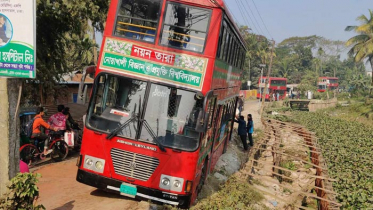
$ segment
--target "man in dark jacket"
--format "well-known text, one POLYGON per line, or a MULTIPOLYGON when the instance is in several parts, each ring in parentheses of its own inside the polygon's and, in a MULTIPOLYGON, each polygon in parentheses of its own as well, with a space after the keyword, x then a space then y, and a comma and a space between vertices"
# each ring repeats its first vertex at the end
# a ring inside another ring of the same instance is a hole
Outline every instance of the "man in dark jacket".
POLYGON ((238 134, 240 137, 243 144, 244 150, 248 150, 247 137, 246 125, 246 121, 244 120, 244 116, 239 116, 235 122, 238 123, 238 134))

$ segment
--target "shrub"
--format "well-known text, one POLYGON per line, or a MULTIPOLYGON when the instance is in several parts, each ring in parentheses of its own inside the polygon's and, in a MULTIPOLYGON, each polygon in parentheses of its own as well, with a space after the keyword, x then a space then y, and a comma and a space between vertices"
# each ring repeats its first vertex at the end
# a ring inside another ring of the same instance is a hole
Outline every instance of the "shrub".
POLYGON ((253 209, 256 204, 260 205, 260 201, 265 197, 258 192, 246 181, 240 180, 235 177, 231 177, 225 184, 219 192, 203 200, 191 209, 199 210, 200 209, 217 209, 215 210, 222 209, 253 209))
POLYGON ((43 205, 36 205, 36 200, 39 194, 38 188, 35 184, 38 182, 38 178, 40 178, 40 174, 26 173, 18 173, 10 182, 7 186, 8 190, 0 199, 0 209, 14 210, 23 209, 30 210, 30 209, 34 210, 45 209, 43 205))

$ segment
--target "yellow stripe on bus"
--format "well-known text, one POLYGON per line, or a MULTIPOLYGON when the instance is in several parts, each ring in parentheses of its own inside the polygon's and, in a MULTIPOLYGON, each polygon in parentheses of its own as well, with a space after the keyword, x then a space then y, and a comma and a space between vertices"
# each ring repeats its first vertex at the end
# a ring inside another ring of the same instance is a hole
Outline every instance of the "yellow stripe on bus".
POLYGON ((153 34, 149 34, 135 31, 129 30, 118 28, 116 29, 118 30, 128 32, 137 33, 138 34, 152 36, 156 36, 153 34))
POLYGON ((203 45, 193 43, 179 40, 168 38, 168 40, 173 41, 177 41, 177 42, 190 44, 203 47, 203 45))
MULTIPOLYGON (((190 35, 183 34, 181 33, 173 32, 175 34, 186 36, 191 37, 202 40, 203 40, 204 42, 205 38, 202 38, 190 35)), ((166 30, 163 32, 172 32, 170 31, 166 30)))
POLYGON ((126 25, 135 26, 141 28, 149 29, 154 30, 156 30, 156 28, 149 27, 135 24, 128 23, 122 22, 118 22, 119 24, 126 25))

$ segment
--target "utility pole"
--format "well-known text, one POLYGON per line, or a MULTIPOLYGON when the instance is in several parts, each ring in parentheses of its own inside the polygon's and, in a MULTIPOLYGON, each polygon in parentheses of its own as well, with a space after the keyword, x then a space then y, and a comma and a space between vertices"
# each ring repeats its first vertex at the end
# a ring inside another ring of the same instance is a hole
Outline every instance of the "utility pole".
POLYGON ((272 65, 273 59, 273 53, 275 45, 275 41, 273 40, 272 40, 272 46, 270 58, 270 64, 268 69, 267 78, 265 82, 264 94, 262 94, 262 101, 260 115, 262 118, 263 114, 265 98, 265 95, 268 90, 268 85, 269 79, 271 72, 272 65))
POLYGON ((259 64, 259 65, 261 68, 261 73, 259 81, 260 81, 259 84, 259 88, 258 86, 260 94, 259 103, 262 97, 262 87, 261 89, 260 85, 262 82, 263 72, 263 68, 267 65, 263 64, 259 64))

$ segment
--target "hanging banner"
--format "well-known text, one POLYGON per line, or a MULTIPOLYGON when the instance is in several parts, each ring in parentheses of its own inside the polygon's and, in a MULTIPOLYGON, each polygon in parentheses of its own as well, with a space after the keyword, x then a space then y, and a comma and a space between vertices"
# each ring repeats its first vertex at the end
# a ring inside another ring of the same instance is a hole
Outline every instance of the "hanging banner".
POLYGON ((35 62, 36 58, 36 0, 0 0, 0 77, 35 78, 36 74, 35 62))

